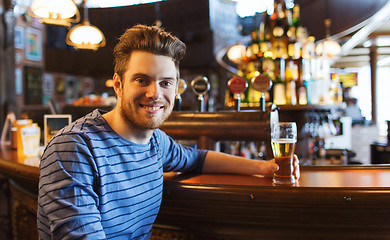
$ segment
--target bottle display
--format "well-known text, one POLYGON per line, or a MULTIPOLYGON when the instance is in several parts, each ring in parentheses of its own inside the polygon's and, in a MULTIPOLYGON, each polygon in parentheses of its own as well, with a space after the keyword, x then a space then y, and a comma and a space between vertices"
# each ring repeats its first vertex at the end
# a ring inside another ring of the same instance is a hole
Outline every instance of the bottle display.
MULTIPOLYGON (((238 70, 236 75, 243 78, 248 82, 248 89, 240 95, 241 101, 241 107, 257 107, 262 96, 260 92, 254 90, 251 84, 251 79, 262 74, 270 78, 273 84, 271 88, 265 94, 266 101, 279 105, 331 104, 340 102, 340 88, 342 91, 342 87, 337 83, 333 83, 330 77, 330 71, 329 60, 315 53, 315 40, 313 36, 309 36, 306 28, 301 24, 300 15, 300 7, 297 3, 290 9, 287 8, 284 0, 274 0, 274 8, 272 13, 262 12, 260 25, 251 32, 250 39, 245 45, 241 55, 242 55, 237 65, 238 70)), ((233 107, 235 103, 233 95, 227 91, 225 101, 226 107, 233 107)))

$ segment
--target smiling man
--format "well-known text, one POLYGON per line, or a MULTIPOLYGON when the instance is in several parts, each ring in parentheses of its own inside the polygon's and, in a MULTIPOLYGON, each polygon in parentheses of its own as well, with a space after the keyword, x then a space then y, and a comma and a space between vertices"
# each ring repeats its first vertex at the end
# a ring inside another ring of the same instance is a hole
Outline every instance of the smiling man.
POLYGON ((161 55, 157 55, 149 52, 138 50, 132 52, 127 65, 127 70, 122 78, 116 72, 113 77, 114 83, 114 87, 118 100, 118 104, 114 110, 104 115, 105 118, 114 131, 123 133, 128 140, 135 142, 144 144, 148 141, 154 130, 163 124, 173 110, 174 102, 177 91, 177 71, 174 62, 171 57, 161 55), (140 135, 139 139, 136 137, 140 135))
MULTIPOLYGON (((129 29, 123 34, 114 50, 115 66, 113 80, 118 103, 112 111, 104 112, 98 109, 59 131, 48 144, 41 159, 37 218, 40 239, 150 239, 153 224, 161 205, 164 171, 176 171, 198 173, 223 173, 270 175, 279 168, 274 161, 256 161, 212 151, 199 150, 183 146, 177 143, 158 128, 165 121, 172 111, 178 86, 179 70, 179 62, 185 54, 185 45, 177 38, 157 27, 138 25, 129 29)), ((295 176, 299 177, 298 159, 295 160, 295 176)))

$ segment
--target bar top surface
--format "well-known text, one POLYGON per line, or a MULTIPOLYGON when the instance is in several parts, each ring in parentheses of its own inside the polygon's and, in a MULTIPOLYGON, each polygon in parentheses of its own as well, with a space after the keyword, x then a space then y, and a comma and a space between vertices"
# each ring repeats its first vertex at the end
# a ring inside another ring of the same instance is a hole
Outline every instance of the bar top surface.
MULTIPOLYGON (((304 187, 321 188, 390 188, 390 164, 384 164, 382 165, 346 165, 342 166, 338 165, 332 166, 301 166, 301 176, 297 183, 292 186, 279 186, 282 187, 293 187, 300 188, 304 187)), ((197 175, 174 173, 164 173, 164 177, 165 181, 171 181, 186 185, 220 185, 243 186, 273 186, 271 177, 237 175, 229 174, 201 174, 197 175)), ((23 158, 18 158, 16 151, 3 147, 0 150, 0 168, 6 164, 9 168, 13 163, 18 170, 14 173, 23 174, 24 165, 30 172, 32 168, 38 168, 37 162, 36 158, 29 159, 23 158)))

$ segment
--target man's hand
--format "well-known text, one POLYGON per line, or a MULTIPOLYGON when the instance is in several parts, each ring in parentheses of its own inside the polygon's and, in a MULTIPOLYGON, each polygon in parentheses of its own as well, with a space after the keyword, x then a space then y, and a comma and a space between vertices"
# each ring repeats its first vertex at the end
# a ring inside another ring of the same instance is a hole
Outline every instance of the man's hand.
MULTIPOLYGON (((261 162, 260 167, 260 171, 261 175, 270 177, 273 176, 274 172, 276 172, 279 168, 279 166, 275 163, 275 159, 272 159, 272 160, 261 162)), ((293 161, 293 174, 296 180, 300 178, 300 173, 299 160, 297 156, 297 155, 294 154, 293 161)))

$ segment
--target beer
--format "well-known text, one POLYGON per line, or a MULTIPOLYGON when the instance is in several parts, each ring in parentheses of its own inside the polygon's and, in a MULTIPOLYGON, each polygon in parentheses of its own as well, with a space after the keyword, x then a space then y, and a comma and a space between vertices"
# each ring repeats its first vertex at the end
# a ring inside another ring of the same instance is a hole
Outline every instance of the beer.
POLYGON ((295 147, 296 139, 272 139, 272 148, 276 164, 280 165, 279 166, 279 170, 274 173, 274 183, 285 184, 294 183, 295 179, 293 175, 293 158, 295 147))

